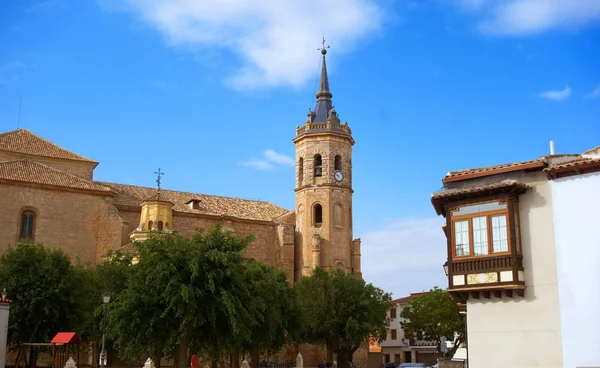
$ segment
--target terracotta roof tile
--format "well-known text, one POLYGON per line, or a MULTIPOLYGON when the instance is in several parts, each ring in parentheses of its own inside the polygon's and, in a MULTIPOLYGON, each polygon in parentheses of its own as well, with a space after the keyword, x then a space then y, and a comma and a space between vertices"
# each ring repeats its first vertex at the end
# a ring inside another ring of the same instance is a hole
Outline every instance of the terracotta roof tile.
MULTIPOLYGON (((244 219, 254 220, 271 221, 283 214, 287 212, 287 210, 271 203, 259 201, 217 196, 175 191, 162 189, 160 193, 163 201, 168 201, 174 204, 173 210, 188 213, 206 214, 220 216, 229 216, 244 219), (186 204, 191 198, 200 200, 200 204, 199 209, 193 209, 186 204)), ((151 197, 156 194, 156 189, 152 188, 121 184, 99 182, 98 184, 111 188, 118 195, 115 199, 115 205, 122 205, 140 207, 142 201, 151 197)))
POLYGON ((540 158, 540 159, 517 162, 499 165, 489 166, 480 168, 476 168, 450 172, 446 175, 443 181, 446 182, 462 180, 464 178, 465 180, 469 177, 492 175, 497 171, 501 171, 503 172, 516 170, 525 169, 537 166, 540 166, 540 168, 544 165, 544 161, 540 158))
POLYGON ((423 294, 423 292, 418 292, 420 293, 411 293, 411 295, 397 299, 393 300, 392 303, 395 304, 403 304, 409 302, 419 296, 423 294))
POLYGON ((137 245, 135 242, 131 242, 119 248, 118 251, 124 254, 128 254, 133 255, 137 254, 138 250, 137 245))
POLYGON ((498 182, 482 185, 450 189, 445 189, 432 194, 431 200, 437 214, 444 214, 443 208, 443 204, 449 201, 451 201, 468 198, 479 196, 486 193, 495 192, 499 192, 524 193, 529 187, 525 184, 519 182, 515 180, 507 179, 498 182))
POLYGON ((554 165, 550 167, 545 169, 544 171, 549 172, 563 169, 572 168, 577 168, 594 164, 596 164, 600 163, 600 158, 583 158, 581 159, 572 161, 564 163, 554 165))
POLYGON ((489 190, 494 189, 509 188, 515 186, 525 186, 525 184, 522 184, 515 180, 507 179, 502 181, 484 185, 462 188, 448 189, 434 193, 431 197, 433 199, 437 199, 447 197, 455 196, 461 194, 475 193, 489 190))
POLYGON ((14 161, 0 162, 0 179, 39 184, 73 188, 104 192, 110 192, 109 188, 99 185, 95 183, 61 171, 34 161, 22 160, 14 161))
POLYGON ((64 149, 59 146, 32 133, 25 129, 20 129, 0 134, 0 151, 4 151, 30 155, 54 158, 96 163, 98 162, 81 156, 64 149))

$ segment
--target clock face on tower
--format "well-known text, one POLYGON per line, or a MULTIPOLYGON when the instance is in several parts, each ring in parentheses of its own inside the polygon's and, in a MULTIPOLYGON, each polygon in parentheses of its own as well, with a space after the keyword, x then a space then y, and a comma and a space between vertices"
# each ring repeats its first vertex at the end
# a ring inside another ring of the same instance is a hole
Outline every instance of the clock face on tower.
POLYGON ((336 170, 334 173, 334 178, 337 182, 341 182, 344 178, 344 177, 343 173, 339 170, 336 170))

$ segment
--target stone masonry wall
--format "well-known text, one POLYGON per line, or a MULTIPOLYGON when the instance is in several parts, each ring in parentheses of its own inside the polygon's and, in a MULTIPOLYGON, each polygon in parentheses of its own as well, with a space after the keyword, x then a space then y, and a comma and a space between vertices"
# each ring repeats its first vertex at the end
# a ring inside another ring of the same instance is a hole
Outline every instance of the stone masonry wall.
POLYGON ((42 243, 46 246, 61 248, 74 260, 79 259, 83 264, 93 265, 100 261, 99 253, 112 249, 116 249, 120 246, 121 232, 121 220, 117 212, 110 203, 111 198, 94 195, 86 193, 65 191, 35 187, 10 185, 2 183, 0 189, 0 251, 6 249, 9 245, 17 243, 20 225, 20 214, 25 209, 29 209, 37 213, 34 228, 34 241, 42 243))
MULTIPOLYGON (((246 256, 263 262, 268 265, 277 266, 278 238, 276 225, 267 223, 244 221, 243 220, 210 218, 202 216, 190 215, 174 212, 173 215, 173 230, 186 237, 190 237, 198 229, 202 228, 208 230, 221 221, 224 229, 232 230, 237 236, 242 237, 253 234, 255 238, 252 243, 247 247, 246 256)), ((124 230, 128 235, 139 225, 140 217, 140 211, 120 210, 121 216, 129 223, 124 230)))

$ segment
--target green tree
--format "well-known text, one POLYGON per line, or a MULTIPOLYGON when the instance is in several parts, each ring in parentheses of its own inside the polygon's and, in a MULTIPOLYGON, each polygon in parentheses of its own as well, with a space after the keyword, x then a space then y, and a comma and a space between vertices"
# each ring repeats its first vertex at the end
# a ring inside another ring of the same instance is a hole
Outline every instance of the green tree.
POLYGON ((68 257, 62 250, 45 247, 41 244, 27 244, 12 245, 0 256, 0 285, 6 289, 12 301, 8 332, 8 344, 12 347, 27 342, 49 342, 58 331, 84 331, 89 323, 90 297, 93 286, 93 276, 82 265, 73 265, 68 257))
MULTIPOLYGON (((254 322, 251 326, 249 338, 240 344, 243 350, 251 353, 252 366, 257 367, 260 353, 272 354, 277 352, 287 343, 291 341, 291 337, 298 328, 295 310, 295 301, 292 288, 288 284, 285 272, 259 262, 252 261, 245 264, 245 274, 251 296, 246 302, 247 307, 250 307, 250 312, 254 314, 254 322)), ((236 354, 234 354, 234 362, 238 361, 236 354)))
POLYGON ((110 336, 123 356, 133 358, 147 354, 156 361, 163 357, 174 357, 176 367, 182 368, 187 365, 188 351, 208 353, 211 358, 215 359, 230 351, 235 342, 249 338, 254 315, 246 303, 250 298, 250 289, 244 279, 244 263, 243 252, 253 237, 239 239, 229 232, 223 232, 220 224, 206 233, 199 231, 189 240, 177 234, 156 234, 138 245, 138 263, 132 266, 123 291, 118 294, 114 305, 111 301, 110 326, 110 336))
POLYGON ((442 336, 446 337, 447 341, 454 341, 453 348, 448 349, 445 357, 452 358, 459 347, 465 339, 465 318, 460 313, 459 307, 455 299, 447 292, 437 287, 418 296, 409 302, 409 306, 402 311, 401 317, 408 321, 402 323, 402 327, 410 332, 411 339, 416 339, 418 334, 422 334, 422 340, 429 341, 435 341, 437 344, 437 349, 440 355, 444 355, 441 351, 441 340, 442 336))
POLYGON ((341 270, 335 270, 329 273, 317 267, 311 276, 302 278, 294 286, 298 309, 301 339, 306 342, 324 345, 336 354, 338 367, 345 368, 349 367, 349 361, 358 347, 370 337, 376 338, 380 341, 384 339, 387 334, 388 319, 387 314, 391 300, 391 295, 372 285, 341 270))

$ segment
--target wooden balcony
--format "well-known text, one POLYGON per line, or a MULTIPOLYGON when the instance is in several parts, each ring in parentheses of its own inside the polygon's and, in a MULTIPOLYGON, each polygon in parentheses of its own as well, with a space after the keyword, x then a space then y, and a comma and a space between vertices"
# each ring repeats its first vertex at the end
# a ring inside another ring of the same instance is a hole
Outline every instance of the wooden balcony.
MULTIPOLYGON (((451 269, 453 275, 475 273, 494 271, 505 271, 513 269, 513 259, 511 255, 503 255, 501 256, 493 256, 482 258, 481 257, 462 260, 456 259, 451 262, 451 269)), ((522 262, 520 258, 517 257, 515 266, 522 271, 522 262)))
POLYGON ((510 297, 519 296, 523 296, 525 287, 522 260, 521 256, 514 257, 511 254, 505 255, 482 257, 475 257, 463 259, 454 259, 449 262, 449 291, 454 294, 456 298, 462 301, 471 298, 488 298, 492 295, 499 298, 503 295, 510 297))

